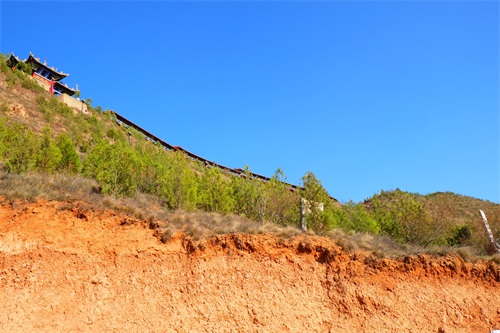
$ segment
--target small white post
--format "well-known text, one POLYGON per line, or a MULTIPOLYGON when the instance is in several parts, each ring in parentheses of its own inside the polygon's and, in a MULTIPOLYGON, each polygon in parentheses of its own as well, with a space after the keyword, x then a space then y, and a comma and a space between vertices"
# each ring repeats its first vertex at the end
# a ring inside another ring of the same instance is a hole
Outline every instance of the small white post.
POLYGON ((479 210, 480 213, 483 219, 483 222, 489 237, 490 242, 494 249, 499 253, 500 253, 500 247, 495 241, 491 230, 487 221, 487 219, 485 213, 481 210, 479 210))
POLYGON ((301 216, 301 229, 303 232, 307 231, 306 215, 308 212, 308 203, 306 199, 302 198, 301 199, 301 208, 300 212, 301 216))
POLYGON ((311 214, 313 210, 322 212, 324 209, 324 204, 319 202, 309 201, 303 198, 301 198, 301 207, 300 211, 301 217, 301 228, 303 232, 307 231, 307 217, 306 219, 307 214, 311 214))

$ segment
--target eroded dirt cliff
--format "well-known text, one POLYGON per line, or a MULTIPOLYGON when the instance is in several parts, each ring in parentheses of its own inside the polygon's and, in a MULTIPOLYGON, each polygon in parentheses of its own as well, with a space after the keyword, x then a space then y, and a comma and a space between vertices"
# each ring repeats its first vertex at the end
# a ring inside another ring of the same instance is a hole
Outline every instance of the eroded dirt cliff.
POLYGON ((435 332, 489 332, 491 328, 500 329, 500 267, 491 261, 464 262, 461 258, 448 256, 437 258, 426 255, 408 257, 400 260, 380 259, 368 253, 346 253, 330 239, 305 236, 283 239, 270 235, 224 235, 197 242, 180 233, 163 245, 145 223, 111 211, 83 210, 73 203, 41 201, 35 204, 1 204, 0 212, 0 332, 435 332))

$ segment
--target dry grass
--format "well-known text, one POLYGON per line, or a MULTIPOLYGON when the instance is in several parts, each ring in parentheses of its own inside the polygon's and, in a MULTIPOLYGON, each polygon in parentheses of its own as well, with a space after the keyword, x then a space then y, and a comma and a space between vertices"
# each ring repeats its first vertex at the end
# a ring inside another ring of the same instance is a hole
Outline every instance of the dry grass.
POLYGON ((96 181, 79 175, 73 175, 61 173, 52 175, 33 172, 21 174, 8 173, 3 165, 0 165, 0 194, 6 201, 14 201, 35 202, 40 199, 74 202, 81 201, 96 209, 111 209, 119 212, 123 212, 141 219, 151 216, 150 211, 161 211, 161 205, 158 199, 141 194, 139 194, 132 198, 117 198, 100 194, 98 185, 96 181))
POLYGON ((340 229, 336 229, 331 231, 328 237, 334 240, 345 252, 368 251, 373 252, 377 257, 382 258, 386 257, 393 258, 405 256, 411 253, 418 253, 417 249, 413 246, 406 244, 401 244, 396 242, 388 236, 375 235, 366 233, 360 233, 352 231, 347 232, 340 229))
POLYGON ((200 211, 192 212, 188 213, 179 211, 174 211, 167 214, 164 221, 160 222, 156 221, 154 223, 157 229, 161 230, 161 239, 165 242, 173 236, 177 232, 182 232, 191 237, 193 241, 198 241, 209 238, 216 235, 243 233, 248 234, 270 234, 285 238, 293 237, 302 233, 298 228, 287 227, 285 228, 267 222, 261 223, 234 214, 224 215, 200 211))
POLYGON ((352 253, 358 251, 367 251, 371 252, 376 256, 380 258, 400 258, 411 255, 428 254, 439 256, 452 255, 456 255, 460 257, 465 261, 471 262, 480 257, 496 261, 500 261, 500 254, 498 255, 483 257, 480 251, 471 246, 452 247, 448 246, 432 246, 424 248, 416 245, 399 243, 387 236, 383 236, 363 233, 358 233, 351 231, 347 232, 337 229, 331 232, 328 236, 332 239, 348 253, 352 253))
MULTIPOLYGON (((156 197, 138 192, 134 197, 123 197, 119 198, 99 193, 97 183, 93 180, 77 175, 60 174, 50 175, 37 173, 17 174, 6 173, 4 166, 0 165, 0 194, 6 201, 15 202, 34 202, 40 199, 66 201, 69 210, 78 205, 79 209, 100 211, 111 210, 133 217, 130 221, 140 221, 154 231, 161 241, 166 242, 179 232, 187 234, 194 242, 200 242, 215 235, 243 233, 248 234, 268 234, 277 236, 285 239, 304 234, 298 227, 283 227, 267 222, 261 223, 233 214, 225 215, 200 211, 189 212, 168 210, 164 202, 156 197)), ((351 231, 347 232, 336 229, 325 235, 333 240, 347 252, 368 251, 380 258, 400 258, 405 256, 426 253, 437 255, 457 255, 468 261, 472 261, 481 256, 478 250, 471 247, 457 247, 437 246, 425 248, 396 242, 389 237, 351 231)), ((486 258, 500 264, 500 253, 486 258)), ((309 230, 305 235, 315 235, 309 230)))
POLYGON ((67 200, 84 199, 88 200, 93 191, 96 187, 95 181, 79 176, 68 175, 64 174, 48 175, 38 173, 16 174, 6 172, 5 168, 0 167, 0 193, 6 200, 13 201, 19 200, 29 202, 34 202, 41 198, 52 200, 67 200))
POLYGON ((51 175, 39 173, 14 174, 6 172, 4 167, 0 166, 0 195, 8 202, 35 202, 40 199, 63 201, 67 201, 70 207, 77 203, 83 209, 104 210, 108 209, 134 217, 145 222, 151 229, 155 229, 162 234, 163 242, 176 232, 181 231, 192 237, 195 241, 208 238, 214 235, 239 233, 256 234, 273 234, 283 238, 292 237, 302 233, 298 228, 288 227, 280 227, 274 224, 257 222, 235 215, 225 215, 200 211, 190 212, 168 210, 164 202, 156 197, 142 193, 138 193, 132 197, 116 197, 100 194, 96 181, 79 175, 59 174, 51 175))

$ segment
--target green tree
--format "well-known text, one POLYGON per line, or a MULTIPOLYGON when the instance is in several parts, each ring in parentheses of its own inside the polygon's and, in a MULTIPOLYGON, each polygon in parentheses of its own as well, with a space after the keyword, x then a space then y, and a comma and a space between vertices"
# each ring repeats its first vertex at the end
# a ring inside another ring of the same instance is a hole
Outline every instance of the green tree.
POLYGON ((160 179, 164 173, 168 171, 169 158, 167 153, 153 147, 150 145, 135 145, 135 149, 141 162, 141 169, 136 171, 138 174, 138 190, 144 193, 149 193, 155 195, 160 195, 160 190, 161 184, 160 179))
POLYGON ((304 204, 303 211, 305 210, 305 214, 307 225, 307 227, 319 232, 325 232, 332 229, 335 225, 334 214, 333 210, 334 206, 331 198, 320 182, 312 172, 308 171, 302 178, 302 185, 303 189, 300 194, 304 204))
POLYGON ((285 184, 286 178, 282 170, 278 168, 271 179, 267 183, 263 184, 263 190, 262 195, 267 197, 266 202, 267 202, 264 217, 267 220, 282 226, 289 225, 298 225, 300 217, 300 211, 299 206, 300 198, 295 191, 293 193, 289 185, 285 184))
POLYGON ((196 207, 197 197, 197 177, 190 165, 186 155, 178 152, 174 152, 170 154, 171 159, 168 168, 161 178, 163 185, 161 189, 161 193, 167 200, 169 208, 178 209, 192 210, 196 207))
POLYGON ((449 232, 450 234, 447 238, 446 240, 448 245, 453 246, 463 246, 470 245, 472 236, 471 228, 467 225, 461 225, 450 228, 449 232))
POLYGON ((261 183, 256 180, 252 180, 251 172, 249 167, 245 166, 243 173, 238 177, 232 177, 231 182, 231 186, 234 197, 234 212, 239 215, 255 220, 259 220, 259 215, 257 209, 258 203, 260 199, 260 185, 261 183))
POLYGON ((35 166, 37 170, 43 171, 48 173, 52 173, 56 170, 60 163, 62 156, 60 149, 54 143, 51 138, 51 131, 49 127, 44 128, 38 152, 36 156, 35 166))
POLYGON ((425 247, 434 243, 438 243, 443 235, 439 235, 442 231, 440 225, 440 221, 433 221, 428 211, 423 203, 416 199, 414 195, 397 189, 391 192, 381 192, 381 196, 372 198, 372 204, 373 216, 380 226, 381 232, 388 235, 401 242, 417 244, 425 247))
POLYGON ((343 208, 346 213, 346 218, 341 226, 345 228, 350 230, 354 230, 360 232, 367 232, 377 234, 380 232, 380 227, 378 223, 362 204, 356 204, 351 201, 343 205, 343 208))
POLYGON ((5 119, 2 117, 0 117, 0 158, 4 158, 6 154, 7 148, 7 144, 8 130, 6 125, 5 124, 5 119))
POLYGON ((211 167, 206 167, 199 182, 198 199, 198 206, 206 211, 217 212, 225 214, 234 210, 234 198, 228 177, 229 176, 224 177, 224 176, 219 168, 211 167))
POLYGON ((141 162, 136 152, 128 144, 118 143, 113 145, 105 141, 101 141, 92 148, 84 162, 83 169, 83 174, 92 177, 98 181, 102 188, 102 192, 106 194, 111 194, 119 196, 126 195, 132 195, 136 193, 138 185, 138 177, 142 168, 141 162))
POLYGON ((4 127, 2 137, 3 155, 6 161, 6 166, 8 171, 14 173, 23 173, 33 168, 35 161, 35 154, 37 143, 36 138, 26 125, 14 124, 8 127, 4 127))
POLYGON ((75 174, 80 171, 81 164, 79 156, 71 139, 64 133, 57 137, 56 141, 56 145, 59 150, 61 154, 61 157, 58 164, 57 169, 60 170, 75 174))

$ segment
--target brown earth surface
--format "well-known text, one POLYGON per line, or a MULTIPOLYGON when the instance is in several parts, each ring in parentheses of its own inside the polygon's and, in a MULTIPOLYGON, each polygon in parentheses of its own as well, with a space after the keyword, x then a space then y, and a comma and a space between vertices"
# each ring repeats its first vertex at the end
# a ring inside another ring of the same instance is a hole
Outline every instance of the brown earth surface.
POLYGON ((41 201, 32 204, 18 203, 2 203, 0 209, 0 332, 435 332, 488 332, 492 329, 500 329, 500 266, 491 261, 464 262, 460 257, 420 255, 396 260, 378 258, 367 252, 346 253, 330 239, 307 236, 283 239, 270 235, 230 235, 218 236, 194 243, 187 235, 178 233, 166 244, 161 243, 146 223, 111 211, 95 211, 83 209, 76 203, 41 201))

